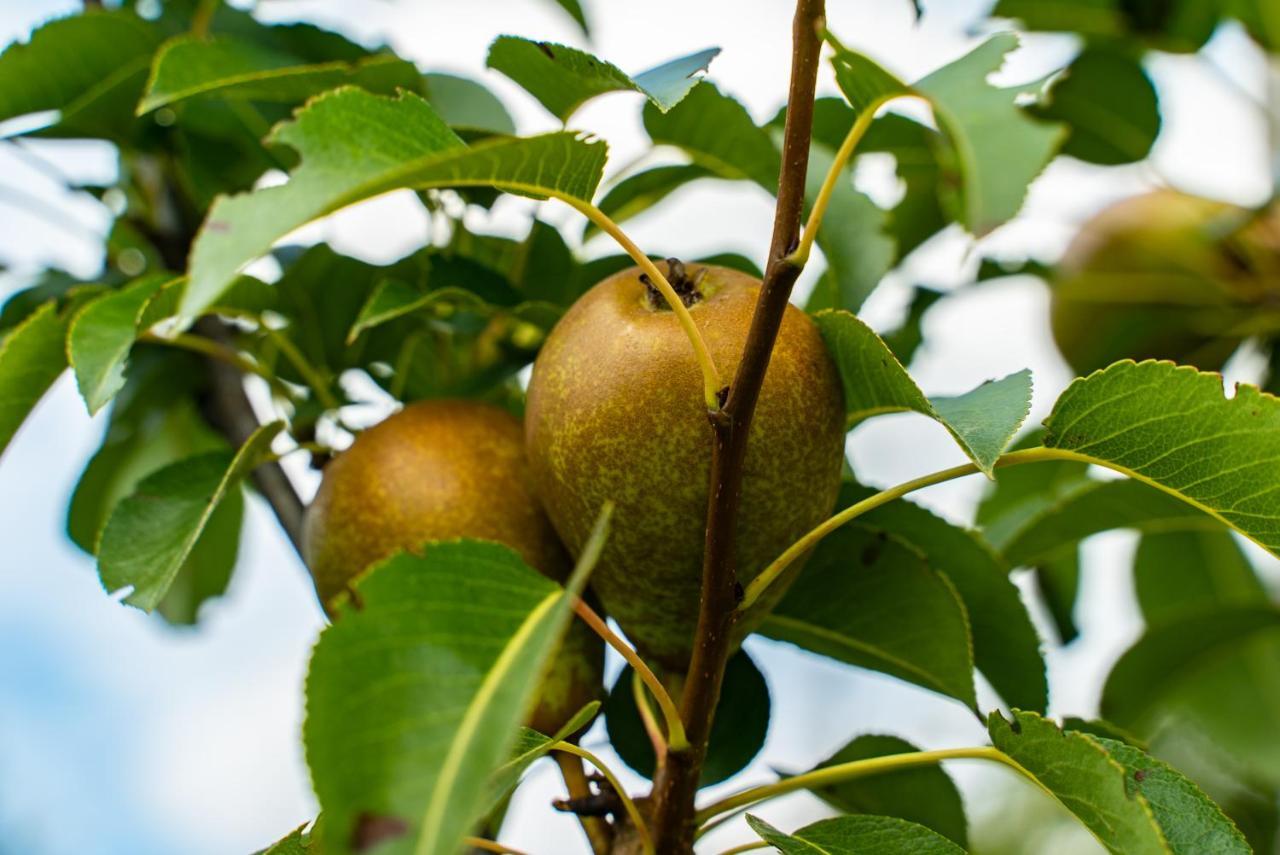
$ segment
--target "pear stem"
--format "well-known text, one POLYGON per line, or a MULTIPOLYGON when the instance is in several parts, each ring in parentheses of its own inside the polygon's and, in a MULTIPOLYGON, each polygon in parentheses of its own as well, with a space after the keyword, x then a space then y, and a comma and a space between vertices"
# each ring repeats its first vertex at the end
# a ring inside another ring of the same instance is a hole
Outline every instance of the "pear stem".
POLYGON ((553 198, 559 199, 581 213, 612 237, 643 271, 662 295, 675 315, 691 344, 703 376, 704 402, 709 411, 720 410, 720 396, 723 385, 714 361, 688 309, 665 275, 658 268, 608 215, 590 203, 565 194, 552 194, 553 198))
POLYGON ((578 616, 598 635, 619 653, 653 694, 663 714, 667 728, 668 751, 685 751, 689 746, 684 727, 675 703, 661 682, 634 649, 608 627, 607 623, 581 598, 575 598, 573 607, 578 616))

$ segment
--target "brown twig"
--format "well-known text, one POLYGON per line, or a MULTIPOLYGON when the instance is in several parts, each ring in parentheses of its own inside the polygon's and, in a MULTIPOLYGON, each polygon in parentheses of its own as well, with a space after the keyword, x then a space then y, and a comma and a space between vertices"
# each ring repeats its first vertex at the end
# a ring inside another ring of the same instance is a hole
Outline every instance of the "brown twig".
POLYGON ((694 830, 694 803, 699 776, 729 654, 732 625, 740 590, 734 564, 734 539, 749 428, 783 315, 800 268, 787 260, 799 239, 811 137, 814 99, 824 13, 824 0, 798 0, 793 25, 792 67, 773 235, 766 271, 741 360, 722 409, 709 413, 714 437, 699 621, 681 709, 691 748, 682 752, 669 752, 654 779, 653 833, 657 850, 664 853, 691 853, 694 830))

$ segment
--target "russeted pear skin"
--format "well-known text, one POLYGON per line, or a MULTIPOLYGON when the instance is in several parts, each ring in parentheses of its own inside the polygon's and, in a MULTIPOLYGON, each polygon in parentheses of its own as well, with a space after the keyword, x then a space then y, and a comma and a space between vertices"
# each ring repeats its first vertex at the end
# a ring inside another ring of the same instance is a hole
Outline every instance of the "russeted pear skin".
MULTIPOLYGON (((519 420, 502 409, 473 401, 438 400, 414 403, 360 434, 352 445, 326 465, 322 483, 305 517, 304 536, 306 558, 321 599, 327 610, 365 568, 401 550, 417 550, 429 542, 465 538, 495 541, 516 550, 528 564, 550 578, 563 582, 571 569, 570 560, 533 493, 519 420)), ((555 733, 574 712, 602 695, 603 643, 583 622, 574 619, 544 678, 528 726, 547 734, 555 733)))
MULTIPOLYGON (((580 298, 553 329, 535 362, 526 404, 526 444, 536 487, 560 536, 574 553, 582 548, 603 502, 616 501, 611 533, 592 578, 592 588, 641 653, 670 669, 684 669, 690 656, 699 607, 712 440, 698 363, 674 312, 654 299, 635 267, 605 279, 580 298)), ((736 538, 737 577, 744 586, 796 539, 826 518, 834 507, 841 479, 846 421, 838 373, 815 325, 801 310, 787 307, 750 430, 736 538)), ((689 264, 684 277, 699 293, 689 310, 727 383, 737 369, 760 287, 758 279, 730 269, 689 264)), ((775 605, 801 566, 797 561, 738 624, 739 640, 775 605)))

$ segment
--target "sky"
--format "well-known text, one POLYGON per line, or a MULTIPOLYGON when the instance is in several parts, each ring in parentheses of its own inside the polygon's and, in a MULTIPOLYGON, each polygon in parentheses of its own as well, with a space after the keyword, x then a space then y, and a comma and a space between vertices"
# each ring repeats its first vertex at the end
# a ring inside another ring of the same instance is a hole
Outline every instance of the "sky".
MULTIPOLYGON (((64 376, 0 459, 0 838, 0 855, 247 853, 266 845, 316 813, 299 740, 306 661, 323 622, 304 570, 261 502, 251 501, 236 577, 227 596, 207 606, 196 630, 175 630, 104 595, 92 564, 64 535, 65 502, 102 432, 64 376)), ((423 68, 477 76, 503 96, 523 133, 551 129, 557 123, 509 81, 482 67, 487 44, 507 32, 585 46, 630 72, 715 44, 723 48, 710 76, 763 121, 782 103, 788 67, 789 4, 759 0, 653 0, 644 4, 587 3, 595 28, 590 46, 549 0, 468 0, 467 4, 394 0, 261 0, 257 10, 265 20, 307 20, 333 27, 368 45, 389 44, 423 68)), ((1252 99, 1261 99, 1265 66, 1239 32, 1229 28, 1217 35, 1203 57, 1157 56, 1147 62, 1162 95, 1164 127, 1150 162, 1111 170, 1060 159, 1033 185, 1022 216, 975 245, 954 230, 933 240, 877 291, 863 314, 878 329, 894 326, 912 283, 948 289, 967 282, 981 253, 1053 260, 1079 223, 1109 202, 1162 183, 1238 203, 1259 203, 1270 188, 1265 124, 1252 99)), ((753 639, 747 647, 767 672, 775 718, 766 748, 742 780, 768 781, 771 768, 801 769, 829 755, 858 732, 892 733, 934 749, 982 741, 982 728, 963 707, 895 680, 811 657, 783 644, 753 639)), ((1040 420, 1071 377, 1048 338, 1046 288, 1034 279, 1010 277, 950 298, 931 311, 913 373, 928 394, 949 394, 1030 366, 1037 382, 1030 424, 1040 420)), ((108 182, 115 171, 110 146, 93 142, 28 143, 25 155, 0 145, 0 261, 11 269, 0 280, 0 299, 41 266, 56 265, 87 277, 97 272, 108 213, 96 201, 59 190, 44 161, 70 179, 108 182)), ((1094 715, 1102 675, 1142 629, 1125 572, 1134 538, 1113 532, 1087 543, 1082 640, 1049 654, 1054 714, 1094 715)), ((985 0, 933 0, 917 25, 906 0, 838 0, 829 4, 829 26, 843 41, 911 80, 962 54, 980 39, 985 0)), ((761 260, 770 230, 771 200, 746 184, 700 182, 626 227, 638 244, 686 257, 734 249, 761 260)), ((861 480, 883 486, 960 462, 962 455, 939 426, 915 415, 879 417, 853 433, 848 450, 861 480)), ((339 251, 386 263, 423 242, 430 224, 408 193, 367 202, 303 230, 294 240, 329 240, 339 251)), ((518 794, 503 841, 538 852, 571 851, 579 842, 575 822, 546 808, 560 790, 553 771, 539 768, 518 794)), ((642 152, 638 97, 614 94, 587 105, 572 123, 610 141, 614 169, 642 152)), ((1066 62, 1077 48, 1069 37, 1029 36, 994 80, 1012 84, 1036 78, 1066 62)), ((78 8, 74 2, 0 2, 0 45, 26 37, 34 25, 78 8)), ((988 816, 993 796, 1011 783, 1004 774, 961 763, 950 767, 964 788, 971 819, 988 816)), ((957 522, 969 521, 983 482, 972 477, 920 493, 920 501, 957 522)), ((789 829, 825 814, 813 798, 799 793, 759 810, 770 821, 789 829)), ((1036 843, 1042 852, 1092 853, 1097 846, 1070 823, 1048 823, 1036 843)), ((532 202, 510 199, 472 226, 516 235, 532 202)), ((858 185, 880 199, 897 192, 886 161, 869 159, 858 172, 858 185)), ((581 230, 575 213, 549 202, 540 213, 575 237, 581 230)), ((740 826, 708 837, 708 852, 751 838, 740 826)), ((1229 378, 1250 379, 1258 361, 1247 356, 1228 366, 1229 378)), ((587 256, 613 251, 604 237, 585 246, 587 256)), ((820 91, 836 93, 825 67, 820 91)), ((605 739, 598 729, 584 743, 595 748, 605 739)), ((1273 563, 1263 563, 1272 584, 1279 578, 1273 563)), ((308 492, 315 481, 295 471, 308 492)))

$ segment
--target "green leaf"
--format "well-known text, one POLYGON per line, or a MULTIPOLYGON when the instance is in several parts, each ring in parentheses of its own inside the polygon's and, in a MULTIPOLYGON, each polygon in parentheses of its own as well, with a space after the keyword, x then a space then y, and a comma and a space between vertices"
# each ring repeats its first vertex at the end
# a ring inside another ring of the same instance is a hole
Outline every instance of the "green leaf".
POLYGON ((198 539, 155 608, 167 623, 174 625, 194 625, 198 620, 200 609, 205 601, 224 595, 228 587, 238 558, 241 531, 244 515, 244 495, 241 489, 231 489, 213 509, 198 539))
MULTIPOLYGON (((1009 579, 1006 566, 976 532, 953 525, 920 506, 904 500, 890 503, 861 516, 861 522, 895 535, 923 555, 929 566, 945 575, 961 597, 971 625, 974 663, 1009 706, 1044 711, 1048 702, 1048 688, 1044 661, 1040 651, 1040 640, 1015 585, 1009 579)), ((870 491, 843 489, 841 496, 841 507, 868 495, 870 491)))
MULTIPOLYGON (((890 771, 864 779, 855 779, 811 789, 814 794, 842 813, 892 816, 927 827, 962 847, 967 846, 967 823, 960 795, 954 783, 940 766, 890 771)), ((895 736, 867 734, 856 738, 817 766, 815 770, 870 758, 917 752, 919 748, 895 736)))
POLYGON ((1000 0, 990 14, 994 17, 1014 18, 1020 21, 1026 29, 1034 31, 1072 31, 1087 36, 1116 36, 1123 33, 1125 25, 1123 14, 1117 7, 1116 0, 1062 0, 1052 3, 1046 3, 1041 0, 1000 0))
POLYGON ((582 6, 579 0, 553 0, 556 4, 569 14, 581 30, 583 34, 589 36, 590 34, 589 26, 582 6))
POLYGON ((501 100, 483 85, 468 78, 442 73, 429 73, 423 76, 428 101, 444 121, 455 129, 489 134, 512 135, 516 133, 515 123, 501 100))
POLYGON ((1049 88, 1044 104, 1032 107, 1033 115, 1062 123, 1070 129, 1060 151, 1087 162, 1104 165, 1116 165, 1137 162, 1148 155, 1161 127, 1157 90, 1137 58, 1130 53, 1094 46, 1085 49, 1049 88))
POLYGON ((547 736, 527 727, 521 727, 516 742, 509 759, 492 774, 490 781, 492 804, 496 807, 515 789, 525 771, 535 762, 548 754, 557 743, 567 739, 582 730, 595 718, 601 707, 601 701, 592 701, 572 716, 556 734, 547 736))
POLYGON ((1214 743, 1219 752, 1233 758, 1255 778, 1280 787, 1280 748, 1275 739, 1275 723, 1280 716, 1280 612, 1268 604, 1225 606, 1187 614, 1153 625, 1137 643, 1122 655, 1107 678, 1100 707, 1107 718, 1148 738, 1172 723, 1181 722, 1214 743))
POLYGON ((923 286, 917 286, 912 289, 912 296, 908 306, 906 317, 898 327, 891 331, 881 335, 882 340, 889 348, 904 367, 910 365, 915 354, 924 341, 923 328, 923 317, 933 305, 943 298, 946 294, 923 286))
MULTIPOLYGON (((320 636, 308 673, 304 743, 314 786, 325 816, 321 839, 326 850, 345 851, 351 841, 379 827, 397 832, 385 851, 453 855, 476 820, 489 808, 492 774, 508 756, 545 660, 554 650, 570 616, 567 593, 523 563, 515 552, 493 543, 462 541, 428 546, 421 555, 401 554, 379 565, 357 583, 361 607, 350 607, 320 636)), ((575 573, 570 589, 580 591, 592 562, 588 559, 575 573)))
POLYGON ((276 239, 306 223, 353 203, 402 187, 494 186, 507 191, 536 195, 559 194, 589 201, 599 181, 605 157, 605 145, 586 141, 571 133, 555 133, 526 139, 497 137, 468 148, 421 97, 408 93, 387 99, 349 86, 316 97, 292 121, 277 127, 270 140, 296 149, 303 159, 286 184, 219 200, 213 206, 193 247, 190 282, 181 307, 185 315, 194 315, 213 303, 243 266, 268 251, 276 239))
POLYGON ((665 114, 652 105, 646 105, 643 111, 644 126, 654 143, 677 146, 690 155, 696 163, 725 179, 753 181, 771 194, 776 192, 781 158, 768 133, 757 126, 745 108, 736 100, 721 93, 714 85, 704 82, 694 87, 683 102, 665 114))
POLYGON ((960 700, 972 709, 976 706, 972 673, 973 663, 968 621, 963 605, 951 582, 926 564, 921 555, 901 540, 881 530, 854 523, 837 530, 822 541, 778 607, 765 620, 759 631, 770 638, 791 642, 808 651, 861 667, 879 671, 960 700))
MULTIPOLYGON (((725 671, 720 700, 721 708, 733 713, 717 717, 713 724, 698 786, 705 787, 728 780, 748 766, 760 752, 767 737, 771 711, 770 693, 765 678, 748 654, 740 649, 730 660, 725 671)), ((612 689, 605 707, 605 718, 610 744, 630 769, 652 780, 656 764, 652 743, 636 708, 632 683, 634 671, 629 666, 621 672, 612 689)), ((649 697, 650 706, 656 711, 654 701, 649 697)))
POLYGON ((974 235, 983 235, 1018 213, 1030 182, 1040 173, 1060 144, 1065 128, 1029 118, 1018 105, 1020 99, 1039 90, 1040 83, 1002 89, 987 84, 986 79, 1003 65, 1005 56, 1017 46, 1017 37, 1010 33, 995 34, 968 54, 908 86, 864 56, 838 46, 834 58, 838 83, 855 110, 871 109, 887 97, 910 93, 927 98, 950 145, 951 165, 959 179, 953 203, 959 221, 974 235))
POLYGON ((1221 376, 1167 363, 1124 361, 1072 383, 1059 398, 1046 422, 1045 447, 1062 450, 1081 460, 1099 463, 1169 492, 1232 527, 1274 553, 1280 552, 1280 457, 1273 451, 1280 432, 1280 400, 1246 385, 1238 385, 1233 398, 1224 399, 1221 376))
POLYGON ((583 51, 563 45, 511 36, 500 36, 491 45, 486 64, 510 78, 532 95, 563 123, 586 101, 603 94, 620 91, 640 92, 661 111, 668 111, 683 99, 698 82, 698 76, 720 52, 720 48, 711 48, 674 60, 632 77, 610 63, 583 51))
POLYGON ((1231 533, 1223 530, 1210 531, 1185 531, 1147 534, 1140 540, 1134 561, 1134 580, 1138 601, 1144 617, 1149 624, 1158 624, 1190 612, 1210 609, 1214 607, 1266 603, 1268 596, 1252 566, 1231 533))
POLYGON ((1063 553, 1066 549, 1099 532, 1115 529, 1134 529, 1145 532, 1190 531, 1218 531, 1222 525, 1176 497, 1138 481, 1130 480, 1086 481, 1055 505, 1045 508, 1041 514, 1032 518, 1004 544, 1003 553, 1013 566, 1035 566, 1063 553))
POLYGON ((27 416, 67 366, 65 342, 69 321, 64 313, 59 313, 56 301, 49 301, 30 315, 0 341, 0 453, 1 455, 27 416))
POLYGON ((308 823, 304 823, 288 835, 266 849, 261 851, 258 855, 307 855, 312 852, 311 842, 312 836, 307 830, 308 823))
MULTIPOLYGON (((115 86, 124 86, 135 101, 144 79, 151 55, 162 37, 159 32, 131 12, 92 10, 83 14, 54 20, 36 30, 27 44, 13 43, 0 56, 0 121, 50 109, 74 114, 115 86)), ((126 123, 133 118, 124 112, 126 123)))
POLYGON ((1060 643, 1065 645, 1075 640, 1080 634, 1075 618, 1075 609, 1080 587, 1080 557, 1078 548, 1070 548, 1042 560, 1032 570, 1032 577, 1054 624, 1060 643))
POLYGON ((1123 742, 1103 737, 1093 737, 1103 746, 1113 759, 1123 765, 1128 776, 1135 784, 1135 788, 1147 801, 1167 841, 1169 850, 1176 855, 1194 855, 1211 852, 1217 855, 1252 855, 1252 850, 1239 830, 1196 784, 1168 765, 1123 742))
POLYGON ((1031 777, 1080 819, 1109 851, 1118 855, 1163 855, 1170 851, 1150 805, 1144 796, 1130 785, 1124 764, 1110 756, 1108 751, 1095 737, 1076 731, 1062 731, 1054 724, 1034 713, 1014 711, 1012 722, 995 712, 988 719, 988 729, 994 746, 1017 762, 1031 777))
POLYGON ((124 385, 124 374, 127 357, 142 327, 143 313, 152 297, 173 279, 169 274, 157 273, 142 278, 117 291, 111 292, 91 302, 76 314, 70 324, 67 340, 67 350, 80 392, 91 416, 99 411, 124 385))
POLYGON ((141 481, 135 492, 117 505, 102 532, 98 550, 99 572, 104 586, 110 593, 132 585, 125 602, 149 612, 156 607, 165 595, 180 570, 210 525, 211 517, 223 501, 269 452, 271 442, 284 426, 279 421, 259 428, 236 453, 213 453, 187 459, 161 469, 141 481))
POLYGON ((210 39, 184 35, 167 41, 155 54, 145 93, 135 110, 139 115, 192 98, 201 97, 257 101, 299 102, 317 93, 343 85, 353 85, 384 94, 392 94, 398 88, 421 89, 421 77, 412 63, 390 54, 373 55, 353 62, 338 61, 307 63, 295 56, 266 48, 249 40, 224 37, 210 39))
POLYGON ((443 291, 425 292, 414 286, 397 279, 384 279, 378 283, 361 309, 346 337, 346 345, 352 345, 362 332, 389 321, 426 308, 444 297, 469 295, 472 299, 479 299, 464 291, 449 289, 443 291))
POLYGON ((927 398, 885 344, 865 323, 849 312, 828 310, 819 313, 815 319, 840 372, 844 389, 848 424, 851 428, 867 418, 886 413, 912 411, 928 416, 944 426, 979 469, 991 477, 996 459, 1002 454, 1029 412, 1031 397, 1031 375, 1027 369, 996 381, 990 381, 961 396, 927 398))
POLYGON ((965 850, 946 838, 923 826, 892 817, 859 815, 845 816, 819 821, 787 835, 755 816, 747 815, 747 823, 764 840, 785 855, 863 855, 868 852, 877 855, 964 855, 965 850))
MULTIPOLYGON (((697 164, 683 164, 656 167, 630 176, 617 183, 597 205, 600 209, 617 223, 621 223, 651 208, 676 190, 691 182, 715 175, 711 171, 697 164)), ((583 232, 584 241, 599 232, 599 227, 589 220, 583 232)))

